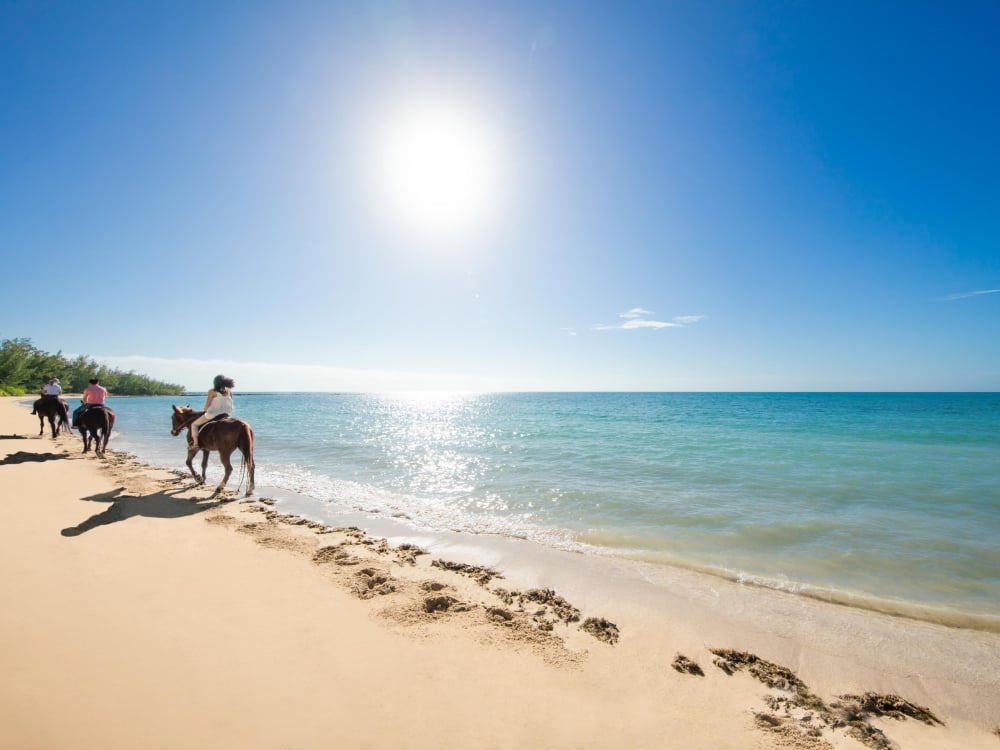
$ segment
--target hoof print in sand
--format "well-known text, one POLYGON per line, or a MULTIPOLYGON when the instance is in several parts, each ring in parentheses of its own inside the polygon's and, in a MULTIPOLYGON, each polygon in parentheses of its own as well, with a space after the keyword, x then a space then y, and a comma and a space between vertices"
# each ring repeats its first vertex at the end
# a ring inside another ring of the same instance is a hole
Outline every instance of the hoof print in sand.
POLYGON ((396 562, 401 565, 415 565, 417 556, 428 554, 427 552, 418 546, 408 543, 404 543, 395 548, 396 562))
POLYGON ((429 580, 420 583, 420 589, 430 595, 423 599, 422 608, 425 613, 434 614, 445 612, 465 612, 471 609, 470 605, 445 592, 449 587, 441 582, 429 580))
POLYGON ((581 629, 601 641, 613 645, 618 642, 620 635, 619 629, 615 624, 610 622, 603 618, 587 618, 581 627, 581 629))
POLYGON ((557 618, 564 623, 570 623, 579 621, 581 615, 579 610, 550 589, 530 589, 521 595, 522 600, 543 605, 547 608, 551 609, 557 618))
POLYGON ((501 607, 486 607, 486 616, 492 621, 503 625, 512 624, 514 619, 513 613, 501 607))
POLYGON ((372 568, 365 568, 355 572, 353 590, 361 599, 367 599, 379 595, 386 595, 396 591, 396 585, 385 572, 372 568))
POLYGON ((782 725, 785 722, 780 718, 772 714, 760 712, 755 712, 754 715, 756 724, 761 727, 767 729, 772 729, 782 725))
POLYGON ((427 613, 434 614, 444 612, 464 612, 470 609, 469 605, 447 594, 442 594, 435 596, 427 597, 423 603, 423 610, 427 613))
POLYGON ((513 591, 498 587, 491 590, 500 601, 509 606, 517 606, 519 611, 529 616, 538 630, 548 633, 553 631, 556 623, 567 624, 580 621, 580 611, 550 589, 531 589, 525 592, 513 591), (534 608, 527 605, 543 605, 534 608))
POLYGON ((698 664, 684 655, 678 653, 675 657, 672 663, 672 668, 679 672, 699 676, 704 676, 704 672, 698 664))
POLYGON ((317 550, 312 557, 314 563, 321 564, 332 563, 338 565, 347 566, 360 564, 361 560, 345 551, 339 545, 325 546, 317 550))

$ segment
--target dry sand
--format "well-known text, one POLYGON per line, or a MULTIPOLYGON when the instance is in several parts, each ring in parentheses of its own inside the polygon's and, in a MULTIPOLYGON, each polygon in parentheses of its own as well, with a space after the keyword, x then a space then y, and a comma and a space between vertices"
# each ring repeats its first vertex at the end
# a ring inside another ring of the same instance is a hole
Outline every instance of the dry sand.
POLYGON ((329 527, 276 513, 266 501, 214 496, 177 473, 143 466, 126 454, 83 455, 79 435, 38 436, 38 423, 16 399, 0 400, 0 750, 231 748, 281 750, 324 748, 921 748, 1000 748, 1000 636, 909 621, 679 573, 674 591, 593 573, 585 559, 575 580, 556 575, 557 591, 521 586, 528 579, 391 544, 348 527, 329 527))

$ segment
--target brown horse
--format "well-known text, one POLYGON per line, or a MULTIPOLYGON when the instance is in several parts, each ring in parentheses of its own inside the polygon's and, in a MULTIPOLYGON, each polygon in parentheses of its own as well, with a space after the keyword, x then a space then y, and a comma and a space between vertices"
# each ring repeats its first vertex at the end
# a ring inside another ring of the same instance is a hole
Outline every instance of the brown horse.
POLYGON ((224 477, 216 489, 217 494, 223 490, 232 472, 231 455, 237 448, 242 454, 247 474, 248 482, 246 495, 250 497, 254 493, 255 484, 254 480, 255 466, 253 454, 254 434, 250 424, 240 419, 229 417, 221 420, 208 422, 200 426, 198 433, 199 448, 193 448, 190 426, 205 411, 197 411, 188 406, 180 407, 173 405, 171 434, 176 436, 187 427, 188 450, 186 464, 199 484, 205 483, 206 470, 210 451, 218 451, 225 470, 224 477), (202 471, 199 477, 191 462, 199 449, 203 452, 202 471))
POLYGON ((94 448, 96 455, 103 458, 111 432, 115 422, 115 412, 105 405, 92 405, 82 412, 77 421, 77 426, 83 438, 84 454, 89 451, 92 438, 94 443, 94 448))
POLYGON ((45 419, 49 421, 52 437, 56 438, 59 431, 71 432, 69 417, 69 408, 66 401, 58 397, 45 396, 35 401, 33 407, 33 413, 38 415, 40 423, 40 430, 39 435, 43 435, 45 419))

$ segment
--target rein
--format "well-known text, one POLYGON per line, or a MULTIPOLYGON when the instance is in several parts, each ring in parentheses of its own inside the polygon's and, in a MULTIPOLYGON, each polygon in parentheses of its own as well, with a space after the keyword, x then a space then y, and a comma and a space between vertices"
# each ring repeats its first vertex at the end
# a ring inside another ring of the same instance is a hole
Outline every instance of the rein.
POLYGON ((185 417, 185 421, 176 428, 171 430, 171 434, 175 436, 179 435, 181 431, 186 428, 190 428, 191 424, 203 413, 195 412, 190 412, 190 418, 185 417))

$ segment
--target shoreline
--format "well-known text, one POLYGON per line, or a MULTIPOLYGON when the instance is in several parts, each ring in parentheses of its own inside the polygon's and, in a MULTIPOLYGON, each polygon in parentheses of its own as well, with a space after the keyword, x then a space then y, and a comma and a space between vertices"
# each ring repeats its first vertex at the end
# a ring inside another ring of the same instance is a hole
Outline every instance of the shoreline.
MULTIPOLYGON (((489 547, 491 536, 531 539, 547 546, 660 565, 681 567, 747 585, 776 589, 820 600, 951 626, 1000 632, 1000 613, 988 555, 975 553, 989 546, 988 494, 977 505, 986 515, 970 515, 982 522, 964 521, 971 533, 962 536, 962 521, 949 530, 924 528, 942 503, 915 504, 912 511, 896 508, 892 513, 904 516, 901 529, 863 510, 828 520, 807 509, 801 523, 784 524, 765 511, 739 528, 718 528, 714 536, 706 533, 714 522, 696 523, 688 536, 683 512, 675 524, 669 510, 662 514, 665 532, 653 527, 646 537, 629 538, 630 518, 609 513, 606 525, 592 520, 593 530, 577 528, 572 514, 561 519, 561 502, 532 513, 531 498, 522 489, 546 478, 528 473, 520 485, 513 471, 500 496, 514 508, 527 508, 532 519, 520 519, 517 513, 477 509, 484 500, 476 495, 459 496, 454 508, 445 496, 410 496, 405 485, 387 485, 387 474, 375 483, 350 481, 365 475, 366 466, 323 466, 322 461, 339 460, 319 446, 299 467, 297 455, 288 451, 289 436, 282 433, 281 440, 269 443, 258 486, 309 518, 325 519, 330 506, 345 514, 357 511, 368 517, 403 518, 420 534, 429 529, 463 529, 489 547), (940 557, 923 549, 928 543, 943 552, 940 557), (841 544, 847 535, 867 542, 841 544), (731 537, 736 542, 732 550, 726 548, 731 537)), ((176 442, 130 419, 111 447, 131 451, 154 465, 179 467, 176 442)), ((256 409, 257 424, 269 434, 277 426, 268 422, 269 409, 256 409)), ((607 488, 611 507, 619 487, 628 488, 628 478, 620 477, 607 488)), ((161 418, 150 410, 123 405, 125 411, 143 411, 143 423, 161 418)), ((816 479, 803 482, 824 498, 826 489, 816 479)), ((777 468, 772 473, 773 485, 782 488, 788 483, 777 468)), ((210 462, 209 475, 222 476, 216 463, 210 462)), ((958 508, 948 517, 956 520, 967 516, 958 508)), ((695 501, 695 516, 710 514, 695 501)), ((589 486, 600 492, 600 481, 589 486)), ((709 496, 708 509, 717 501, 709 496)), ((874 499, 867 507, 880 507, 874 499)), ((992 491, 996 483, 983 485, 992 491)))
POLYGON ((652 561, 641 555, 622 554, 596 547, 572 549, 518 536, 504 536, 489 532, 421 530, 411 526, 408 521, 358 508, 351 512, 332 510, 327 514, 316 511, 313 498, 282 490, 270 493, 278 498, 277 506, 309 520, 333 523, 352 523, 371 530, 374 534, 406 542, 417 542, 434 547, 458 546, 472 561, 486 562, 503 556, 502 548, 516 546, 524 556, 524 548, 537 547, 543 551, 538 557, 548 558, 552 566, 559 567, 556 558, 594 557, 608 565, 624 569, 635 568, 629 575, 657 579, 658 571, 677 570, 704 579, 702 585, 711 586, 717 582, 811 600, 818 603, 954 629, 965 629, 1000 635, 1000 616, 920 602, 869 595, 852 591, 747 575, 729 570, 690 563, 686 560, 652 561), (448 539, 467 539, 468 543, 448 539))
POLYGON ((0 486, 9 523, 0 532, 2 563, 16 574, 0 590, 12 607, 0 619, 0 636, 8 651, 16 643, 12 684, 0 689, 0 743, 21 747, 136 747, 144 722, 155 727, 162 747, 515 747, 861 747, 850 727, 822 723, 842 695, 896 695, 933 713, 945 726, 868 715, 863 722, 904 748, 996 747, 1000 639, 995 634, 951 628, 813 601, 801 596, 722 581, 706 586, 706 576, 682 570, 658 571, 512 541, 476 570, 446 564, 464 554, 459 537, 419 554, 418 542, 306 521, 258 501, 219 502, 175 472, 146 466, 112 449, 106 462, 81 454, 80 436, 36 437, 35 419, 10 396, 0 406, 0 486), (733 650, 787 671, 784 688, 767 685, 712 650, 733 650), (806 722, 803 707, 789 701, 793 676, 824 704, 806 722), (122 698, 121 687, 131 690, 132 719, 103 716, 99 706, 122 698), (156 671, 143 670, 119 654, 97 669, 90 660, 111 642, 156 671), (704 677, 678 670, 678 656, 699 664, 704 677), (72 716, 69 726, 52 726, 46 715, 72 716), (53 693, 43 702, 31 699, 46 688, 53 693))

